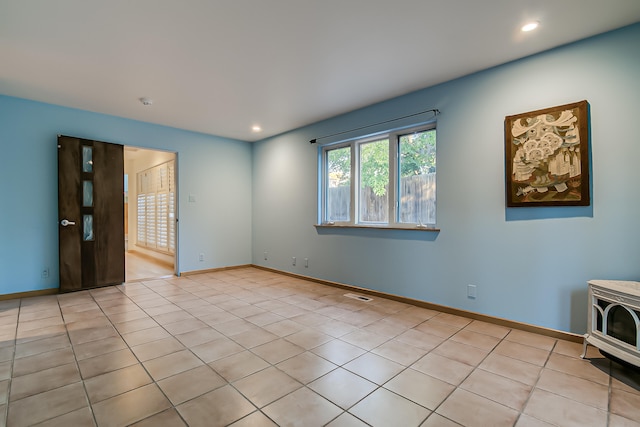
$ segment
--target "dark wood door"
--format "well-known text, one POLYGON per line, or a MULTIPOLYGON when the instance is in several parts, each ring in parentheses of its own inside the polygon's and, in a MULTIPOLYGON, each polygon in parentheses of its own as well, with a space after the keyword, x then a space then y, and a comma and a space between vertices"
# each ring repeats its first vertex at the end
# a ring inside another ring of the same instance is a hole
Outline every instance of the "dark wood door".
POLYGON ((58 212, 60 291, 65 292, 123 283, 125 279, 124 208, 124 170, 123 145, 114 144, 65 136, 58 136, 58 212))

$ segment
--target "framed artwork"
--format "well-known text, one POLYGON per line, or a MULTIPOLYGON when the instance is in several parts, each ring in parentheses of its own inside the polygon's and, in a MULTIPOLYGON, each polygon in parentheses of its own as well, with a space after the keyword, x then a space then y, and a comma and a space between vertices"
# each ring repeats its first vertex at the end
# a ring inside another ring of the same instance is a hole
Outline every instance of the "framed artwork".
POLYGON ((588 120, 589 108, 587 100, 580 102, 543 109, 505 117, 506 207, 561 206, 588 206, 590 202, 589 177, 589 150, 588 120))

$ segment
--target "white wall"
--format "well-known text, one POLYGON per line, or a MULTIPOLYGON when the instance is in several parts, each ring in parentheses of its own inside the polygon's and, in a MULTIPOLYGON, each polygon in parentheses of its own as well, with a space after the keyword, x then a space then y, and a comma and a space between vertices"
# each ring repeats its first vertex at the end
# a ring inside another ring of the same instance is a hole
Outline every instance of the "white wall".
POLYGON ((253 162, 253 262, 257 264, 541 326, 579 333, 586 331, 587 279, 640 280, 640 198, 636 197, 640 176, 640 146, 635 128, 640 111, 638 100, 640 93, 640 25, 636 25, 423 90, 256 143, 253 162), (313 226, 317 216, 317 146, 309 144, 310 139, 418 112, 430 108, 438 108, 438 161, 437 220, 441 233, 355 229, 318 232, 313 226), (505 208, 504 116, 585 100, 591 105, 592 201, 591 207, 505 208), (309 268, 291 265, 291 257, 309 258, 309 268), (477 299, 467 298, 467 284, 477 285, 477 299), (263 251, 268 251, 268 261, 263 259, 263 251))

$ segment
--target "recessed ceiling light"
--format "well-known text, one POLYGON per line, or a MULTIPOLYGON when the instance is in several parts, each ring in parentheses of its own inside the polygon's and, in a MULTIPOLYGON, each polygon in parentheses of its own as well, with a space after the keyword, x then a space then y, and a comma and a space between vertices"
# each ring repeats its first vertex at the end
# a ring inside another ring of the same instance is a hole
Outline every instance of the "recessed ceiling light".
POLYGON ((263 129, 259 126, 258 125, 254 125, 253 127, 252 125, 252 131, 258 133, 256 132, 261 132, 262 130, 263 129))
POLYGON ((539 22, 537 21, 532 21, 522 26, 521 29, 524 32, 528 32, 534 30, 539 26, 539 22))

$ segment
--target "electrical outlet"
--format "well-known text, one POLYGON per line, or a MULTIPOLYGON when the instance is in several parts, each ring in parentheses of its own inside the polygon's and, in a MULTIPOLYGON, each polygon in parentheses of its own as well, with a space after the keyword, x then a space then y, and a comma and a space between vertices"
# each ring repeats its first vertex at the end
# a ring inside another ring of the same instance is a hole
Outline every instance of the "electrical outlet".
POLYGON ((203 260, 204 262, 204 253, 200 253, 199 256, 198 260, 202 262, 203 260))
POLYGON ((296 257, 292 257, 292 265, 295 266, 296 266, 296 257))
POLYGON ((46 267, 42 270, 41 275, 41 276, 44 280, 45 279, 49 278, 50 274, 49 268, 47 267, 46 267))
POLYGON ((477 289, 476 285, 470 284, 468 284, 467 289, 467 294, 468 298, 475 299, 477 296, 477 289))
POLYGON ((305 268, 308 268, 309 266, 309 260, 308 258, 304 258, 305 265, 304 263, 305 268))

